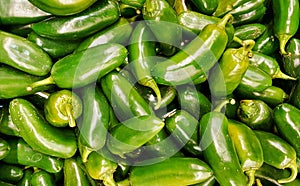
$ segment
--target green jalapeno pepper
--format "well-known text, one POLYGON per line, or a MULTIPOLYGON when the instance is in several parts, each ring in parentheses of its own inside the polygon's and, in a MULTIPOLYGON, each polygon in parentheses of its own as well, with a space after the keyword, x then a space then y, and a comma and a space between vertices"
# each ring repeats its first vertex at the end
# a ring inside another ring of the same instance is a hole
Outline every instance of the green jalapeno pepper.
POLYGON ((252 130, 244 124, 240 122, 233 120, 229 120, 228 126, 228 130, 233 143, 241 164, 243 172, 244 171, 245 172, 249 179, 248 180, 248 185, 253 185, 255 181, 255 171, 260 168, 263 164, 264 161, 262 148, 260 142, 252 130))
POLYGON ((50 14, 41 10, 35 6, 27 0, 3 0, 2 2, 1 0, 0 13, 0 24, 9 25, 28 24, 34 22, 40 21, 50 16, 50 14))
POLYGON ((131 167, 130 165, 126 165, 119 163, 118 164, 116 171, 114 173, 114 179, 116 182, 120 181, 124 179, 128 176, 129 171, 131 167))
POLYGON ((88 48, 94 47, 102 44, 109 43, 116 43, 124 45, 127 45, 132 31, 133 30, 132 26, 126 18, 121 17, 119 20, 108 27, 104 29, 103 29, 82 41, 78 47, 76 48, 75 52, 79 52, 80 51, 85 50, 88 48))
POLYGON ((0 30, 0 62, 11 66, 15 68, 30 74, 38 76, 42 76, 46 75, 50 72, 52 65, 52 61, 48 54, 39 47, 31 42, 22 37, 6 32, 0 30))
POLYGON ((289 40, 289 41, 286 48, 287 54, 285 55, 283 55, 283 66, 286 73, 291 76, 296 78, 300 77, 300 40, 296 38, 293 38, 289 40))
POLYGON ((80 43, 80 40, 67 41, 65 40, 51 39, 40 36, 34 32, 32 31, 28 34, 27 39, 30 41, 36 44, 42 48, 45 51, 53 58, 60 58, 65 56, 71 53, 77 48, 80 43))
POLYGON ((289 39, 295 35, 298 29, 299 23, 299 1, 297 0, 272 0, 272 6, 274 17, 274 26, 273 24, 274 32, 275 35, 278 39, 280 44, 280 50, 281 54, 287 54, 285 49, 286 45, 286 44, 289 40, 289 39))
POLYGON ((68 158, 64 160, 64 165, 63 169, 64 177, 64 186, 85 186, 90 185, 88 180, 83 170, 82 170, 75 157, 73 158, 68 158))
POLYGON ((9 33, 13 34, 26 38, 31 31, 32 33, 32 29, 30 28, 31 24, 26 24, 24 25, 7 25, 5 29, 3 31, 9 32, 9 33))
POLYGON ((19 181, 18 182, 16 185, 17 186, 31 186, 31 179, 33 172, 34 171, 30 168, 28 168, 24 170, 24 173, 22 179, 19 181))
POLYGON ((147 186, 160 185, 169 186, 173 186, 174 184, 179 185, 190 185, 199 183, 204 182, 213 176, 213 172, 209 166, 204 162, 198 158, 184 157, 173 157, 163 161, 153 164, 141 166, 136 166, 131 169, 129 176, 129 178, 118 183, 119 186, 138 186, 142 185, 147 186))
POLYGON ((271 108, 264 102, 260 100, 245 100, 245 99, 240 101, 240 103, 239 107, 237 111, 237 115, 240 120, 251 128, 254 129, 264 130, 271 131, 273 126, 273 112, 271 108))
POLYGON ((125 154, 131 152, 136 149, 143 145, 157 134, 164 127, 165 123, 160 119, 155 116, 151 115, 145 115, 141 116, 133 117, 132 118, 124 121, 117 126, 111 129, 110 134, 107 140, 107 147, 109 150, 111 152, 122 157, 125 154))
POLYGON ((249 58, 250 64, 259 68, 268 73, 272 78, 273 79, 277 78, 289 80, 296 80, 296 79, 283 73, 281 70, 279 65, 276 59, 265 54, 254 51, 253 50, 251 57, 249 58))
POLYGON ((85 166, 88 173, 93 179, 98 180, 102 180, 105 186, 116 186, 116 184, 113 177, 113 173, 116 171, 118 164, 115 162, 111 160, 106 158, 97 152, 96 153, 95 151, 90 154, 86 163, 85 166))
POLYGON ((0 138, 0 160, 1 160, 7 156, 10 152, 11 147, 9 145, 5 139, 0 138))
POLYGON ((177 26, 178 20, 177 15, 175 11, 166 0, 146 0, 142 11, 143 17, 149 27, 157 39, 157 41, 161 43, 161 47, 163 54, 169 56, 173 55, 176 51, 176 47, 179 47, 181 42, 181 34, 182 32, 181 27, 177 26))
POLYGON ((113 71, 108 74, 105 77, 101 78, 101 86, 103 91, 110 103, 112 107, 115 114, 120 121, 123 121, 133 117, 134 116, 149 115, 153 115, 154 113, 153 109, 147 103, 144 99, 129 81, 120 73, 113 71))
POLYGON ((156 93, 157 99, 157 103, 155 109, 159 108, 161 104, 161 95, 160 90, 157 85, 151 74, 151 70, 155 63, 153 57, 156 56, 156 47, 154 42, 154 36, 150 30, 145 23, 141 22, 135 26, 130 39, 130 44, 128 49, 129 53, 129 59, 131 66, 132 64, 133 73, 139 84, 149 87, 156 93))
POLYGON ((233 48, 227 48, 222 55, 222 56, 218 63, 209 71, 208 80, 211 85, 210 89, 212 96, 217 97, 225 97, 228 95, 232 94, 234 90, 238 87, 243 78, 245 78, 245 74, 247 71, 249 64, 249 59, 248 55, 251 51, 255 43, 252 39, 243 41, 244 46, 237 49, 233 48))
POLYGON ((297 171, 296 157, 296 153, 294 149, 294 148, 281 138, 278 136, 272 133, 263 131, 254 131, 260 142, 263 150, 264 162, 279 169, 287 169, 285 168, 291 169, 291 173, 289 177, 285 178, 282 178, 278 180, 277 179, 278 183, 287 183, 292 181, 297 178, 298 169, 297 171))
POLYGON ((5 135, 12 136, 16 136, 20 137, 19 131, 15 124, 13 123, 11 119, 11 115, 9 113, 9 109, 8 105, 4 104, 1 108, 0 106, 0 133, 5 135))
POLYGON ((219 0, 191 0, 195 6, 199 11, 199 12, 203 13, 207 15, 209 15, 213 14, 215 10, 216 10, 218 6, 219 0))
POLYGON ((213 67, 213 66, 221 56, 226 47, 228 41, 228 37, 225 30, 225 24, 233 17, 228 13, 218 24, 211 24, 207 25, 203 31, 193 40, 186 46, 180 51, 171 57, 167 60, 159 63, 153 67, 152 71, 152 75, 155 79, 158 84, 171 85, 177 85, 184 84, 193 80, 199 77, 204 74, 213 67))
POLYGON ((9 164, 1 162, 0 165, 0 172, 1 172, 0 176, 0 180, 10 183, 12 183, 14 184, 21 180, 24 174, 23 170, 20 166, 14 165, 9 164))
POLYGON ((94 3, 97 1, 95 0, 87 0, 71 1, 63 2, 65 1, 53 0, 29 0, 31 3, 40 9, 55 15, 65 16, 75 14, 83 11, 89 7, 94 3))
POLYGON ((45 77, 35 76, 34 76, 16 69, 8 66, 6 65, 0 65, 0 98, 3 99, 9 99, 32 94, 37 92, 46 90, 50 88, 52 86, 43 86, 35 88, 34 87, 30 93, 26 89, 29 85, 35 82, 43 79, 45 77))
POLYGON ((91 151, 96 151, 102 148, 105 144, 107 136, 108 129, 110 124, 110 110, 112 110, 104 94, 100 88, 93 84, 83 88, 81 97, 83 102, 83 113, 82 117, 78 123, 79 133, 78 139, 84 147, 84 149, 81 153, 83 163, 86 162, 88 155, 91 151))
POLYGON ((300 106, 300 101, 299 103, 300 97, 300 84, 298 79, 297 83, 296 83, 291 91, 291 95, 289 101, 289 103, 298 108, 299 110, 300 106))
POLYGON ((264 71, 254 66, 250 65, 249 65, 240 83, 237 88, 239 90, 245 90, 253 92, 260 92, 271 86, 272 86, 272 80, 271 76, 264 71))
POLYGON ((43 116, 38 110, 37 108, 33 106, 30 102, 25 100, 21 98, 16 98, 10 102, 9 111, 11 115, 12 120, 16 125, 20 132, 20 134, 24 140, 29 145, 35 150, 40 152, 46 154, 57 157, 66 158, 71 157, 77 152, 77 147, 75 135, 72 130, 64 129, 60 129, 53 126, 46 122, 45 118, 43 116))
POLYGON ((300 127, 300 120, 299 118, 300 114, 300 110, 296 108, 296 107, 292 105, 287 103, 283 103, 274 108, 274 122, 280 136, 284 139, 290 144, 292 145, 296 152, 298 157, 300 157, 300 145, 299 141, 300 127))
POLYGON ((62 90, 60 90, 50 94, 44 106, 44 111, 46 120, 51 124, 56 127, 65 127, 69 125, 71 127, 75 127, 76 125, 76 119, 81 116, 82 112, 82 102, 81 100, 76 93, 66 89, 62 90))
POLYGON ((202 151, 200 147, 199 148, 198 129, 198 124, 199 124, 198 120, 191 115, 187 112, 183 110, 177 110, 174 114, 169 117, 165 118, 166 129, 173 137, 183 148, 186 152, 195 156, 200 156, 202 155, 202 151))
POLYGON ((218 6, 216 10, 213 14, 213 16, 220 17, 224 16, 227 13, 235 8, 236 8, 244 4, 250 0, 219 0, 219 2, 218 6))
POLYGON ((133 7, 140 8, 140 10, 143 6, 146 0, 121 0, 122 3, 133 6, 133 7))
POLYGON ((104 44, 96 47, 90 48, 84 51, 68 55, 61 59, 56 62, 53 66, 50 73, 51 73, 49 77, 43 80, 33 83, 26 88, 29 94, 32 88, 38 87, 44 85, 50 84, 54 84, 61 88, 76 88, 85 86, 95 81, 122 64, 123 64, 125 59, 127 55, 127 50, 123 45, 117 44, 112 43, 110 44, 104 44), (96 64, 97 68, 94 68, 96 64))
POLYGON ((224 105, 230 102, 235 102, 230 100, 226 100, 217 105, 214 111, 208 113, 203 116, 200 120, 199 128, 200 142, 200 146, 203 151, 203 155, 205 160, 211 167, 214 172, 214 175, 218 183, 223 186, 230 185, 247 185, 247 181, 246 177, 243 173, 243 171, 239 161, 238 156, 236 152, 228 131, 228 120, 226 116, 220 112, 224 105))
POLYGON ((134 18, 140 16, 141 18, 142 7, 137 7, 127 4, 120 2, 119 5, 120 9, 120 13, 122 17, 127 18, 134 18))
POLYGON ((31 25, 32 30, 36 32, 38 35, 49 38, 56 39, 72 40, 86 37, 97 32, 98 31, 116 22, 119 18, 119 8, 117 2, 108 0, 103 1, 99 1, 94 4, 90 7, 84 11, 74 15, 63 17, 53 17, 49 19, 38 22, 31 25))
POLYGON ((53 175, 52 174, 42 170, 38 170, 32 174, 31 183, 32 186, 54 186, 56 185, 54 179, 53 175))

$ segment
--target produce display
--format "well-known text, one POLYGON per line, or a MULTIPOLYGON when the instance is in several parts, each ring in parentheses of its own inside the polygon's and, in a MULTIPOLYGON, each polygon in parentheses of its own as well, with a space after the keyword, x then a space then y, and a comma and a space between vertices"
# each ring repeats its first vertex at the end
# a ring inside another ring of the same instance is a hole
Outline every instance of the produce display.
POLYGON ((0 0, 0 186, 7 186, 216 186, 300 186, 300 181, 300 22, 299 0, 13 0, 0 0))

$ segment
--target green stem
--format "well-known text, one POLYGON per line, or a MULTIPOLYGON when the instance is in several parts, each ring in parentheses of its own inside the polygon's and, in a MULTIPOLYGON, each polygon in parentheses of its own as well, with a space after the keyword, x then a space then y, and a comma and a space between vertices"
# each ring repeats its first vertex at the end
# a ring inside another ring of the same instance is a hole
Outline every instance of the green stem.
POLYGON ((294 181, 296 179, 298 172, 298 170, 296 160, 295 160, 291 162, 292 163, 285 168, 289 168, 291 169, 291 173, 290 177, 286 178, 285 178, 278 180, 278 183, 288 183, 294 181))
POLYGON ((234 105, 236 103, 235 99, 231 98, 230 98, 228 99, 227 99, 223 101, 214 108, 214 111, 218 112, 222 112, 221 111, 223 108, 224 107, 228 104, 234 105))
POLYGON ((255 41, 253 40, 245 40, 243 41, 242 41, 244 49, 243 53, 244 55, 248 55, 249 51, 250 53, 255 44, 255 41))
POLYGON ((256 185, 259 186, 263 186, 260 180, 261 179, 256 179, 256 185))
POLYGON ((151 88, 155 93, 157 98, 157 102, 154 109, 156 110, 160 108, 161 104, 161 94, 160 90, 157 85, 157 84, 154 79, 150 78, 152 79, 150 79, 143 83, 143 85, 151 88))
POLYGON ((292 80, 297 80, 297 78, 295 78, 283 73, 280 69, 279 66, 276 72, 272 77, 272 79, 279 78, 277 79, 292 80))
POLYGON ((51 76, 47 78, 36 82, 30 85, 25 89, 30 92, 31 91, 35 88, 46 85, 55 84, 54 80, 51 76))
POLYGON ((253 169, 250 169, 252 170, 249 170, 245 172, 248 177, 249 181, 248 179, 248 186, 252 186, 254 184, 255 180, 255 171, 257 170, 253 169))
POLYGON ((107 186, 117 186, 117 185, 114 179, 113 180, 113 175, 112 174, 110 175, 105 176, 105 178, 103 180, 104 185, 107 186))
POLYGON ((67 103, 67 105, 66 103, 64 109, 66 113, 69 120, 69 125, 70 127, 74 127, 76 126, 76 122, 72 112, 73 108, 72 109, 72 104, 67 103))
POLYGON ((284 34, 280 34, 282 35, 278 35, 278 37, 280 48, 280 52, 282 55, 286 55, 288 53, 285 51, 285 47, 287 43, 291 37, 290 35, 284 34))
POLYGON ((234 19, 232 15, 230 14, 226 14, 220 21, 218 24, 218 26, 223 27, 221 28, 225 28, 225 27, 227 23, 232 21, 234 19))
POLYGON ((183 12, 187 11, 188 9, 185 3, 185 0, 175 0, 174 4, 173 5, 173 9, 176 11, 177 15, 178 15, 183 12))
POLYGON ((131 186, 129 179, 124 179, 126 180, 123 180, 119 182, 117 182, 117 186, 131 186))
POLYGON ((233 41, 241 45, 242 46, 244 46, 243 40, 242 40, 236 36, 234 36, 233 39, 233 41))
POLYGON ((88 157, 91 152, 93 152, 91 149, 85 146, 81 148, 84 148, 82 149, 82 153, 81 158, 82 156, 82 162, 85 163, 87 162, 88 157))

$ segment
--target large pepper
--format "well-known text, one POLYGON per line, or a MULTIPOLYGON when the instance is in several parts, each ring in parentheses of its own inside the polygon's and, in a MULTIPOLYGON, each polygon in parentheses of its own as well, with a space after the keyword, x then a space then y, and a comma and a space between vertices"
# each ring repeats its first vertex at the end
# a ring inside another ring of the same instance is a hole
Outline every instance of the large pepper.
POLYGON ((228 41, 228 37, 225 28, 226 23, 233 17, 229 14, 221 20, 216 24, 211 24, 207 25, 203 31, 194 39, 180 51, 171 57, 167 60, 159 63, 152 68, 152 73, 157 83, 161 84, 170 85, 178 85, 187 83, 199 77, 208 72, 214 65, 221 56, 225 49, 228 41))
POLYGON ((53 174, 51 174, 45 171, 41 170, 39 170, 35 171, 32 175, 31 180, 31 185, 34 186, 54 186, 56 185, 55 182, 53 174))
POLYGON ((18 186, 31 186, 31 179, 33 172, 32 168, 28 168, 23 171, 23 173, 24 171, 22 179, 18 181, 19 182, 15 185, 18 186))
POLYGON ((297 77, 296 78, 300 77, 300 40, 296 38, 293 38, 289 40, 289 41, 286 48, 287 54, 285 55, 283 55, 283 66, 286 73, 293 77, 297 77))
POLYGON ((12 122, 10 113, 9 112, 9 108, 7 104, 4 104, 3 107, 0 107, 0 133, 5 135, 12 136, 16 136, 20 137, 19 129, 18 129, 16 125, 12 122))
POLYGON ((196 7, 199 11, 199 12, 203 13, 207 15, 209 15, 213 14, 216 9, 217 9, 219 2, 219 0, 191 0, 196 7))
POLYGON ((64 160, 64 165, 63 169, 64 177, 64 186, 86 186, 90 184, 85 173, 81 168, 75 157, 71 158, 68 158, 64 160))
POLYGON ((16 183, 21 180, 24 174, 23 170, 20 166, 16 165, 9 164, 2 162, 1 162, 0 166, 0 170, 1 174, 0 175, 0 180, 3 181, 11 183, 16 183))

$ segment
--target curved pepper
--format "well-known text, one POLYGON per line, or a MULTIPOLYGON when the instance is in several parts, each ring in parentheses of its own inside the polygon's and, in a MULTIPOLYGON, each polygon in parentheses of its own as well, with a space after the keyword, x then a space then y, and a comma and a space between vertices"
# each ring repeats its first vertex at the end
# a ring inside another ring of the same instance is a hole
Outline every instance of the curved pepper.
POLYGON ((295 35, 298 29, 299 23, 299 1, 297 0, 272 0, 272 6, 274 17, 274 26, 273 24, 274 32, 275 35, 278 39, 280 44, 280 50, 281 54, 287 54, 285 49, 286 45, 286 44, 289 40, 289 39, 295 35))
POLYGON ((1 138, 0 139, 0 160, 1 160, 7 156, 10 152, 10 148, 11 148, 7 142, 7 141, 1 138))
POLYGON ((0 133, 10 136, 16 136, 20 137, 19 129, 17 127, 12 121, 11 119, 11 115, 9 113, 9 109, 8 105, 3 105, 3 107, 0 107, 0 133))
POLYGON ((45 171, 41 170, 38 170, 32 174, 31 183, 32 186, 54 186, 56 185, 54 179, 53 175, 45 171))
POLYGON ((283 55, 283 66, 286 73, 293 77, 298 78, 300 77, 300 39, 295 38, 291 38, 293 39, 290 39, 287 45, 286 50, 287 54, 285 55, 283 55))
POLYGON ((234 120, 228 120, 228 130, 238 156, 242 167, 242 170, 245 172, 248 177, 248 186, 250 186, 254 184, 255 180, 255 174, 256 170, 260 168, 263 164, 264 161, 263 156, 263 151, 260 142, 252 130, 244 124, 234 120))
POLYGON ((30 168, 26 168, 28 169, 24 170, 24 173, 22 179, 19 181, 18 182, 16 185, 17 186, 31 186, 31 179, 33 172, 34 171, 30 168))
POLYGON ((207 15, 209 15, 213 14, 216 9, 217 9, 219 2, 219 0, 191 0, 196 7, 199 11, 199 12, 203 13, 207 15))
MULTIPOLYGON (((300 108, 300 82, 299 79, 293 88, 291 92, 291 97, 290 95, 289 103, 298 108, 299 110, 300 108)), ((1 132, 1 128, 0 130, 1 132)))
POLYGON ((65 158, 72 157, 76 153, 77 149, 77 145, 75 135, 72 130, 64 129, 57 128, 47 123, 43 116, 30 102, 25 100, 21 98, 16 98, 10 102, 9 109, 11 116, 12 120, 17 126, 23 139, 34 149, 42 153, 57 157, 65 158))
POLYGON ((13 165, 1 162, 0 167, 0 172, 1 172, 0 176, 0 180, 3 181, 11 183, 16 183, 21 180, 24 174, 23 169, 20 167, 16 165, 13 165))
POLYGON ((59 60, 54 64, 51 70, 49 77, 40 81, 33 83, 26 88, 29 94, 32 90, 32 89, 43 85, 54 84, 61 88, 76 88, 85 86, 93 82, 97 81, 98 78, 100 78, 124 63, 124 61, 127 55, 127 50, 123 45, 112 43, 97 46, 77 53, 70 54, 59 60), (97 68, 94 68, 96 64, 97 68))
POLYGON ((219 2, 218 6, 216 10, 213 14, 213 16, 220 17, 224 16, 225 14, 234 9, 244 4, 250 0, 219 0, 219 2))
POLYGON ((45 101, 44 109, 45 117, 48 122, 54 126, 59 127, 65 127, 69 125, 71 127, 75 127, 76 125, 76 119, 81 116, 82 112, 82 102, 81 100, 76 93, 66 89, 64 90, 60 90, 50 94, 46 102, 45 101))
POLYGON ((233 17, 228 13, 218 24, 211 24, 207 25, 203 31, 199 35, 180 51, 171 57, 167 60, 159 63, 153 67, 152 71, 152 75, 155 79, 158 84, 171 85, 178 85, 188 83, 204 74, 213 67, 213 66, 221 56, 226 47, 228 41, 228 37, 225 28, 226 23, 233 17))
POLYGON ((64 176, 64 186, 85 186, 90 185, 90 184, 84 172, 81 168, 76 159, 77 158, 68 158, 64 160, 63 174, 64 176))
POLYGON ((279 169, 284 169, 288 168, 291 169, 291 173, 289 177, 285 178, 277 179, 278 183, 287 183, 292 181, 297 178, 298 169, 297 171, 296 157, 296 153, 294 149, 294 148, 281 138, 278 136, 272 133, 263 131, 254 131, 260 142, 263 150, 264 162, 279 169))

